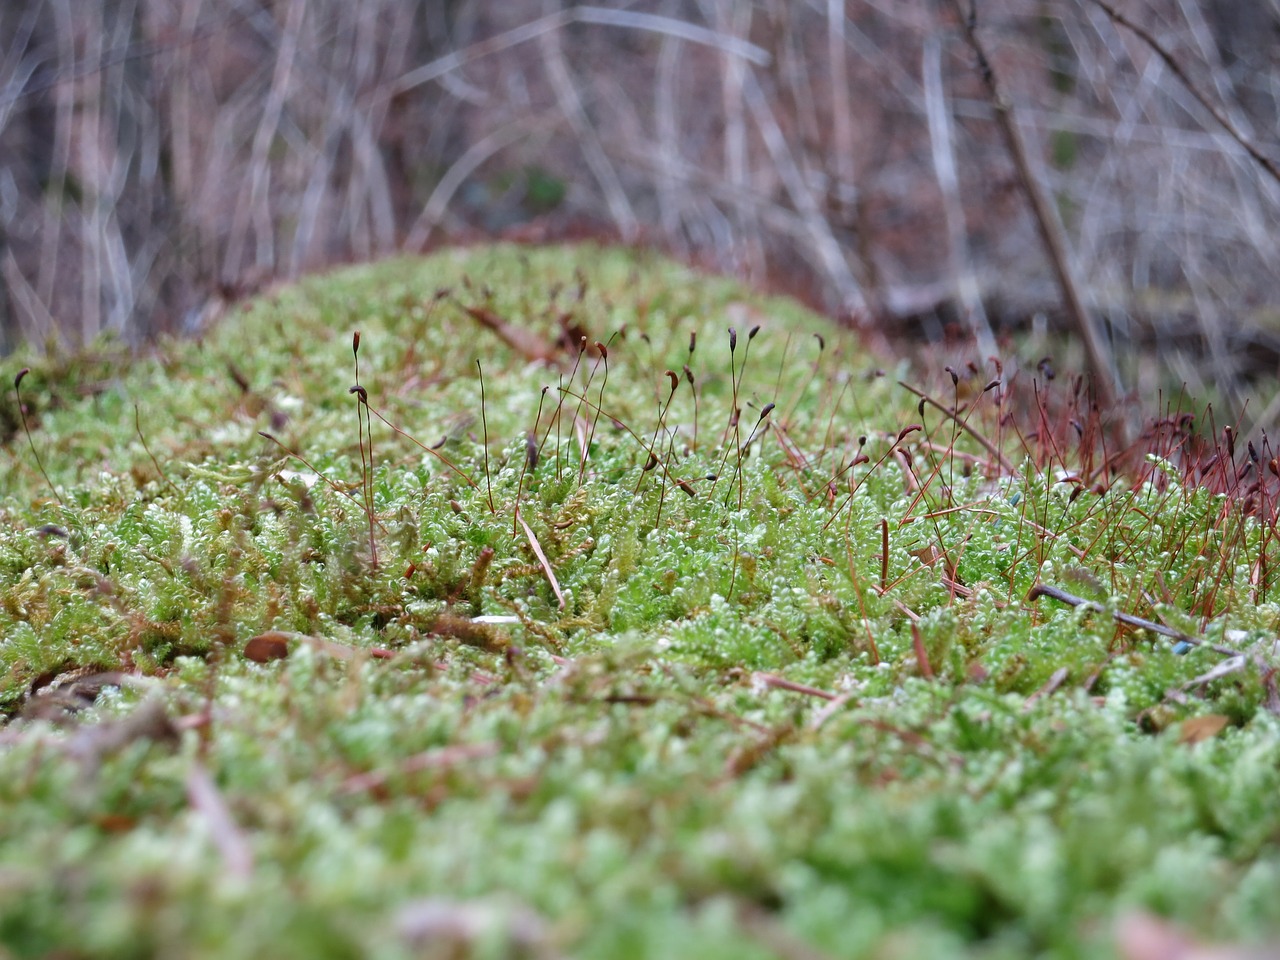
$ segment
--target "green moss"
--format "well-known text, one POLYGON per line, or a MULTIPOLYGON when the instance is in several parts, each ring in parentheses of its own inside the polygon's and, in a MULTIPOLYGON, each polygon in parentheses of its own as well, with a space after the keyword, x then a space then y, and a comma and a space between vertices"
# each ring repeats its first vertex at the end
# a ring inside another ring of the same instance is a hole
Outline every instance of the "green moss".
POLYGON ((0 940, 14 956, 418 956, 408 929, 442 902, 470 923, 432 928, 438 956, 767 957, 788 937, 840 956, 1109 955, 1112 919, 1135 908, 1167 915, 1204 938, 1265 941, 1280 931, 1276 727, 1266 675, 1253 667, 1202 680, 1223 658, 1206 648, 1177 657, 1163 639, 1116 627, 1112 612, 1140 612, 1265 656, 1279 619, 1257 561, 1276 562, 1268 532, 1222 499, 1167 483, 1083 493, 1030 465, 998 477, 985 450, 869 367, 874 359, 813 315, 647 255, 589 248, 496 247, 345 269, 254 300, 197 343, 169 342, 128 363, 116 347, 36 365, 22 387, 49 486, 16 433, 0 476, 0 837, 0 940), (468 314, 467 307, 562 344, 553 363, 535 362, 468 314), (283 662, 249 662, 244 643, 267 630, 296 632, 283 662), (1025 598, 1038 581, 1086 592, 1100 610, 1025 598), (1183 720, 1208 713, 1228 717, 1227 729, 1201 744, 1182 743, 1183 720), (358 421, 351 334, 360 330, 359 383, 382 420, 358 421), (97 694, 77 670, 122 672, 97 694), (174 727, 139 720, 159 704, 174 727), (203 770, 217 789, 213 801, 195 787, 203 770))

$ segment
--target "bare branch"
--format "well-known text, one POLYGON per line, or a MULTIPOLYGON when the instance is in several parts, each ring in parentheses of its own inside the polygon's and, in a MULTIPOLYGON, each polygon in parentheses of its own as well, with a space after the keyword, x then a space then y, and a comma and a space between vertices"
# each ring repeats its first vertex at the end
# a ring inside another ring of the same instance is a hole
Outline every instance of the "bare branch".
POLYGON ((1210 99, 1193 81, 1167 48, 1146 29, 1135 23, 1104 0, 1090 0, 1099 7, 1117 24, 1129 30, 1160 58, 1198 102, 1247 153, 1260 166, 1275 180, 1280 184, 1280 169, 1274 161, 1261 152, 1236 126, 1221 107, 1210 99))
POLYGON ((424 250, 432 233, 442 219, 455 193, 480 165, 496 154, 527 136, 536 129, 554 126, 556 120, 546 114, 538 114, 508 123, 471 145, 458 160, 454 162, 436 185, 423 209, 411 227, 403 246, 410 251, 424 250))
POLYGON ((558 30, 543 34, 540 39, 547 73, 555 90, 560 109, 573 129, 588 165, 602 192, 615 223, 624 239, 631 242, 638 234, 638 221, 616 172, 602 146, 597 132, 585 112, 565 59, 558 30))
POLYGON ((270 204, 266 194, 270 181, 269 149, 279 127, 286 96, 289 90, 302 19, 307 7, 306 0, 290 0, 270 88, 254 138, 249 171, 249 189, 241 194, 241 201, 237 208, 229 247, 224 261, 223 282, 234 282, 240 271, 249 218, 255 220, 256 248, 255 262, 260 268, 274 265, 274 230, 270 218, 270 204))
POLYGON ((942 43, 936 31, 927 37, 922 54, 922 73, 932 157, 943 202, 943 210, 947 225, 952 271, 957 293, 977 342, 980 357, 985 359, 997 354, 996 344, 983 304, 976 275, 970 258, 967 229, 953 149, 950 115, 942 79, 942 43))
MULTIPOLYGON (((1086 309, 1070 258, 1064 230, 1056 208, 1035 173, 1010 100, 1001 85, 977 31, 976 18, 966 14, 959 0, 950 0, 950 4, 962 26, 965 37, 977 58, 979 71, 995 111, 995 118, 1019 177, 1019 181, 1029 200, 1048 256, 1055 273, 1068 315, 1083 343, 1100 405, 1105 410, 1117 410, 1117 398, 1123 393, 1112 360, 1092 317, 1086 309)), ((1115 422, 1123 446, 1128 430, 1120 417, 1115 422)))
POLYGON ((753 71, 747 70, 744 87, 748 106, 787 191, 810 231, 810 240, 829 279, 840 292, 845 308, 853 312, 864 312, 867 308, 866 299, 847 262, 842 251, 793 157, 790 147, 778 124, 771 105, 765 96, 753 71))
POLYGON ((563 28, 571 23, 579 23, 621 27, 669 35, 690 42, 718 48, 762 66, 770 62, 770 55, 760 47, 675 18, 634 12, 593 7, 578 7, 550 14, 430 62, 405 74, 392 87, 392 93, 401 93, 436 79, 470 62, 511 48, 563 28))

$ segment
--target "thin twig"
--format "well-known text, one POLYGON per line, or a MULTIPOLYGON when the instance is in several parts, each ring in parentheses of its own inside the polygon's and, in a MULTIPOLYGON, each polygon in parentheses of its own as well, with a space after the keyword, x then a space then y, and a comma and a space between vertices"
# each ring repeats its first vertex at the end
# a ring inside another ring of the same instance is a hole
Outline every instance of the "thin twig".
MULTIPOLYGON (((1156 622, 1119 611, 1112 611, 1111 615, 1116 622, 1124 625, 1146 630, 1177 641, 1197 646, 1203 646, 1225 656, 1238 657, 1243 655, 1239 650, 1213 643, 1204 638, 1195 636, 1156 622)), ((1103 605, 1077 596, 1055 587, 1044 584, 1037 584, 1028 592, 1027 601, 1033 602, 1043 595, 1072 606, 1102 613, 1108 612, 1103 605)))
POLYGON ((1047 682, 1025 699, 1024 704, 1024 710, 1030 708, 1039 700, 1052 694, 1068 679, 1070 672, 1068 668, 1062 667, 1052 673, 1047 682))
POLYGON ((1012 464, 992 442, 974 428, 965 420, 960 419, 958 413, 947 408, 927 394, 905 382, 900 380, 898 384, 944 414, 971 436, 993 457, 1008 474, 1012 475, 1017 472, 1012 464))
POLYGON ((840 698, 837 694, 784 678, 777 675, 765 672, 758 671, 751 674, 752 681, 772 689, 776 689, 799 693, 828 701, 834 701, 840 698))

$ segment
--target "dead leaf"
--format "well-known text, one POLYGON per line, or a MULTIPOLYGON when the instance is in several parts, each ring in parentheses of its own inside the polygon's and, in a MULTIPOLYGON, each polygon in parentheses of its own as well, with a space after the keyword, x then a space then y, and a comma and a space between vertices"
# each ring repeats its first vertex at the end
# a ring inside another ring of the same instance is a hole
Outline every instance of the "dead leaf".
MULTIPOLYGON (((247 641, 243 653, 246 658, 258 663, 265 663, 285 658, 289 655, 290 644, 295 642, 308 645, 318 654, 346 662, 354 659, 363 648, 357 648, 321 637, 301 633, 281 631, 267 631, 247 641)), ((395 652, 380 647, 365 649, 369 656, 378 659, 392 659, 395 652)))
POLYGON ((1179 743, 1193 745, 1213 738, 1226 728, 1230 721, 1227 716, 1216 714, 1207 714, 1184 720, 1180 726, 1179 743))
POLYGON ((93 704, 103 689, 107 687, 118 687, 137 680, 123 672, 101 670, 94 667, 78 667, 59 674, 51 678, 38 678, 41 682, 36 686, 22 710, 22 718, 30 720, 45 720, 55 723, 64 723, 72 719, 74 715, 93 704))
POLYGON ((290 635, 279 631, 269 631, 251 638, 246 644, 243 653, 246 658, 257 663, 265 663, 286 658, 289 652, 289 641, 290 635))
POLYGON ((556 347, 531 330, 513 324, 493 311, 483 307, 468 306, 460 303, 457 305, 470 317, 495 334, 510 347, 530 362, 543 362, 549 365, 555 365, 560 355, 556 347))
POLYGON ((136 818, 128 815, 117 813, 100 813, 91 817, 92 823, 102 832, 110 834, 121 834, 126 833, 134 829, 138 822, 136 818))
POLYGON ((943 553, 933 545, 929 544, 922 548, 908 551, 910 555, 914 556, 925 566, 933 566, 943 557, 943 553))
POLYGON ((566 602, 553 570, 542 548, 533 531, 523 519, 517 506, 515 512, 516 518, 524 531, 532 549, 544 571, 556 597, 561 611, 565 608, 566 602))

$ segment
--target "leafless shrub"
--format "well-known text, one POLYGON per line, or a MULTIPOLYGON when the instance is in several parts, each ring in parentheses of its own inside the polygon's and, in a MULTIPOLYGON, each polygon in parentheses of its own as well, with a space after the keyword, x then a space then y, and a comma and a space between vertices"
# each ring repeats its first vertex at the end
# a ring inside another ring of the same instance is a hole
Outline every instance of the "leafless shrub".
MULTIPOLYGON (((525 0, 122 0, 14 0, 0 10, 0 343, 77 344, 108 330, 138 343, 164 331, 196 331, 231 298, 322 265, 496 233, 534 240, 594 233, 657 244, 705 265, 742 274, 884 331, 943 329, 948 316, 978 337, 978 356, 988 355, 1000 330, 1040 312, 1056 317, 1058 294, 962 29, 947 5, 851 0, 608 0, 576 7, 525 0)), ((1108 343, 1128 385, 1154 383, 1136 359, 1158 347, 1166 369, 1198 393, 1214 385, 1239 407, 1253 378, 1280 367, 1276 228, 1280 188, 1258 162, 1280 158, 1280 50, 1275 7, 1218 0, 1146 0, 1125 6, 1126 28, 1094 0, 990 1, 977 7, 979 33, 1009 93, 1037 182, 1056 203, 1068 254, 1091 312, 1106 319, 1108 343)), ((1280 413, 1254 409, 1264 423, 1280 413)))

